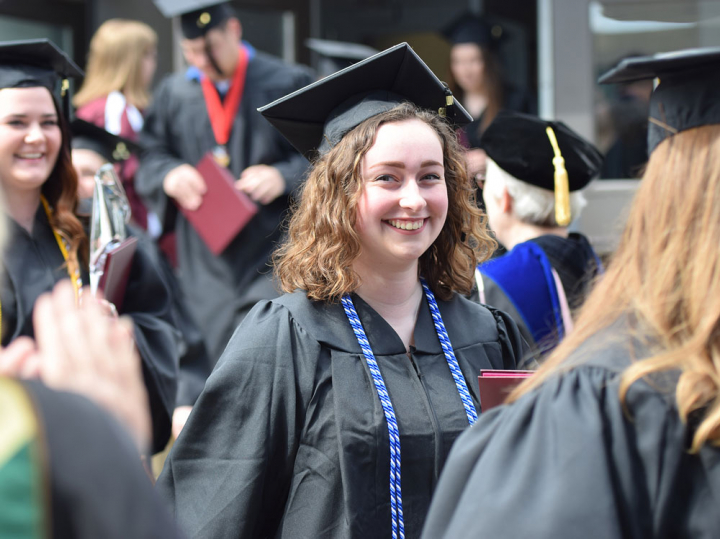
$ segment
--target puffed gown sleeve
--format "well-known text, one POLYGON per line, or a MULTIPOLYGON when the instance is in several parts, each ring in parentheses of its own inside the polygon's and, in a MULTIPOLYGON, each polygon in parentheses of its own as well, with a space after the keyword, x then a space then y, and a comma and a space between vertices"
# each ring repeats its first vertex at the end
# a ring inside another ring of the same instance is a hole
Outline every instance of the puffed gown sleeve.
POLYGON ((283 514, 307 403, 311 396, 315 369, 321 350, 320 345, 297 325, 284 307, 265 301, 256 305, 236 331, 217 365, 167 460, 157 485, 180 526, 189 537, 265 537, 274 534, 283 514))
POLYGON ((423 532, 423 538, 609 538, 614 537, 637 538, 719 537, 720 529, 720 454, 717 448, 704 447, 698 456, 686 452, 691 432, 681 420, 670 399, 644 381, 635 382, 627 396, 629 416, 625 415, 618 396, 619 374, 600 366, 583 366, 548 381, 511 405, 501 406, 482 415, 476 425, 464 433, 455 444, 440 479, 423 532))

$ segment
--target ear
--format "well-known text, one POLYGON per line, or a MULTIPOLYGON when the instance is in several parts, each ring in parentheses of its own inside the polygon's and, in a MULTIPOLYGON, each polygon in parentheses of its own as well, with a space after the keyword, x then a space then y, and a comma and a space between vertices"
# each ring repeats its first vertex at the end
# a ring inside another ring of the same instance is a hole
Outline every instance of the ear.
POLYGON ((503 187, 501 195, 499 199, 499 207, 503 213, 512 213, 513 203, 513 198, 509 193, 506 187, 503 187))

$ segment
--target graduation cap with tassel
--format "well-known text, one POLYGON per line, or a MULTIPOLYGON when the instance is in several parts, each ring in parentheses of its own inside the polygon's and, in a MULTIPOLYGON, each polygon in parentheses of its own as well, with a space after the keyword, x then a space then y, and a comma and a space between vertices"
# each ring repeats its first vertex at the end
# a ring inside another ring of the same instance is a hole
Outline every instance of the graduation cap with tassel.
POLYGON ((555 216, 559 226, 568 226, 571 220, 569 193, 584 188, 599 172, 604 158, 595 146, 581 137, 562 122, 543 120, 534 116, 502 110, 493 120, 484 133, 480 141, 481 146, 487 154, 499 167, 518 180, 555 192, 555 216))

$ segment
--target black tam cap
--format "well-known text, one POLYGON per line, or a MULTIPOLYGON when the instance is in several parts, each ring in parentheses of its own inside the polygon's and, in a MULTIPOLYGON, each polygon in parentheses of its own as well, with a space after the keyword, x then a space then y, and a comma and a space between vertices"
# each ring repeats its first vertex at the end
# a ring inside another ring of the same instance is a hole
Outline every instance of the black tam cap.
POLYGON ((216 0, 152 0, 165 17, 169 18, 180 15, 181 19, 181 25, 184 38, 193 39, 204 36, 208 31, 220 25, 235 15, 229 3, 216 0))
POLYGON ((658 78, 659 82, 651 96, 648 136, 648 150, 649 154, 663 140, 681 131, 700 126, 720 123, 720 47, 689 49, 641 57, 625 58, 614 68, 600 77, 599 84, 619 83, 658 78))
POLYGON ((583 188, 598 174, 603 161, 601 153, 590 143, 581 137, 563 123, 558 121, 546 121, 534 116, 501 110, 483 133, 480 144, 490 158, 502 169, 519 180, 553 191, 555 187, 555 168, 553 162, 555 153, 547 131, 548 127, 552 128, 561 154, 564 159, 567 172, 569 191, 575 191, 583 188))
POLYGON ((499 25, 490 23, 474 14, 466 12, 455 19, 441 31, 444 36, 452 45, 467 43, 472 43, 482 47, 486 47, 490 49, 495 49, 501 41, 503 34, 503 28, 499 25))
POLYGON ((109 162, 114 163, 127 160, 134 153, 139 152, 140 146, 134 142, 122 137, 117 136, 94 124, 81 119, 76 119, 71 122, 70 126, 72 135, 71 145, 72 149, 86 149, 96 152, 109 162))
POLYGON ((69 85, 66 79, 83 77, 83 72, 66 54, 53 43, 46 39, 29 40, 0 42, 0 88, 46 87, 53 95, 60 95, 63 105, 63 113, 69 117, 69 85))
POLYGON ((444 116, 455 126, 460 127, 473 120, 462 106, 455 100, 446 85, 439 80, 407 43, 402 43, 355 64, 258 109, 290 142, 294 147, 309 159, 313 158, 316 152, 325 153, 339 142, 343 136, 364 121, 378 114, 388 111, 403 102, 411 102, 420 108, 432 110, 444 116))

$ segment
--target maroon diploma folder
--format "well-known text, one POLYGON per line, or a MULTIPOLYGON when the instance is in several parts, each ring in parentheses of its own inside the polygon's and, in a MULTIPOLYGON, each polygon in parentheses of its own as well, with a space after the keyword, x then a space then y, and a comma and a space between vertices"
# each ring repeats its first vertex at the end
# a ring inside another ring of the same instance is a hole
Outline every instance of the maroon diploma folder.
POLYGON ((236 180, 228 170, 215 162, 210 151, 195 166, 206 182, 207 189, 200 206, 197 210, 191 211, 181 208, 182 213, 190 222, 209 248, 215 255, 219 255, 238 234, 258 211, 257 205, 245 194, 235 189, 234 184, 236 180))
POLYGON ((528 377, 534 373, 534 371, 517 370, 481 370, 481 374, 478 378, 481 404, 481 408, 483 412, 502 404, 511 391, 528 377))
POLYGON ((114 304, 119 311, 123 303, 125 291, 137 245, 137 239, 133 237, 128 237, 121 244, 106 254, 105 262, 102 275, 99 280, 98 287, 103 293, 106 300, 114 304))

